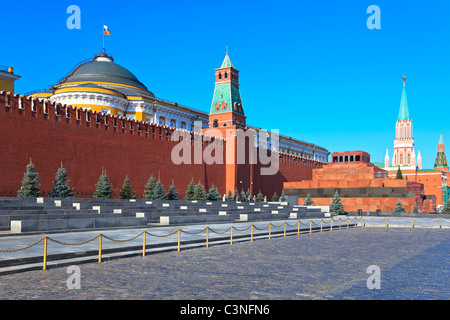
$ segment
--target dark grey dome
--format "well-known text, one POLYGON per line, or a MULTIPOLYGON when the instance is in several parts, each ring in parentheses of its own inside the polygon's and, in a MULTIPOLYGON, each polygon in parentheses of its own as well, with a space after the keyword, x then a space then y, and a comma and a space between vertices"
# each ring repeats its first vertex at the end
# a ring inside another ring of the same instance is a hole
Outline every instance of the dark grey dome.
POLYGON ((115 63, 113 59, 105 54, 96 57, 91 61, 83 64, 74 69, 74 70, 58 84, 76 82, 105 82, 113 84, 119 84, 137 87, 141 89, 148 90, 146 86, 139 81, 132 73, 123 67, 115 63))

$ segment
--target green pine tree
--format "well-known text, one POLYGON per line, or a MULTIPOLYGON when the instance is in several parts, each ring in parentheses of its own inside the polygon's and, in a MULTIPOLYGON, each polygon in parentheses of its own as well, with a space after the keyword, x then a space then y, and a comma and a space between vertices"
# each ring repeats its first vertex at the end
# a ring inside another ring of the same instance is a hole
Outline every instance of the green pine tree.
POLYGON ((446 202, 446 203, 442 211, 443 214, 450 214, 450 200, 449 198, 446 202))
POLYGON ((263 202, 264 200, 264 196, 260 190, 256 197, 256 202, 263 202))
POLYGON ((343 205, 339 196, 338 192, 336 191, 330 205, 330 210, 332 213, 339 214, 344 214, 345 212, 343 205))
POLYGON ((271 202, 278 202, 279 201, 279 197, 276 192, 275 192, 272 197, 271 202))
POLYGON ((235 199, 231 191, 232 190, 229 190, 227 196, 226 200, 227 202, 231 202, 235 201, 235 199))
POLYGON ((100 175, 98 183, 94 186, 96 186, 96 190, 94 193, 93 197, 97 199, 111 199, 113 193, 112 186, 109 181, 109 179, 106 173, 106 171, 105 171, 100 175))
POLYGON ((70 180, 66 180, 68 176, 66 171, 61 162, 61 166, 57 171, 55 177, 55 181, 53 181, 53 185, 54 185, 53 189, 51 191, 51 196, 55 198, 72 198, 74 193, 73 192, 69 185, 70 180))
POLYGON ((303 203, 303 206, 314 206, 315 204, 311 197, 310 193, 309 192, 303 203))
POLYGON ((235 189, 234 194, 234 199, 235 201, 239 201, 239 194, 238 189, 235 189))
POLYGON ((180 197, 176 188, 172 180, 172 185, 170 186, 168 191, 166 195, 166 199, 169 200, 179 200, 180 198, 180 197))
POLYGON ((155 188, 156 184, 156 178, 151 175, 145 186, 144 194, 143 198, 149 200, 153 199, 153 189, 155 188))
POLYGON ((251 197, 250 190, 249 188, 246 193, 246 196, 245 201, 250 202, 251 201, 251 197))
POLYGON ((244 191, 242 190, 240 194, 240 196, 239 201, 244 202, 246 201, 246 195, 244 191))
POLYGON ((393 210, 393 212, 406 212, 405 206, 404 208, 403 205, 400 199, 399 199, 396 204, 396 205, 393 210))
POLYGON ((207 197, 207 194, 205 189, 203 185, 200 182, 196 185, 194 195, 195 196, 195 200, 201 201, 205 201, 207 197))
POLYGON ((155 200, 165 200, 166 198, 165 191, 162 182, 159 180, 158 180, 152 193, 152 199, 155 200))
POLYGON ((21 198, 28 198, 39 197, 41 196, 40 187, 40 179, 35 171, 34 165, 30 158, 30 163, 26 167, 26 172, 24 173, 24 177, 22 181, 22 186, 17 192, 17 196, 21 198))
POLYGON ((134 191, 130 183, 128 176, 126 176, 126 177, 123 184, 121 189, 119 195, 121 199, 136 199, 136 196, 134 191))
POLYGON ((400 166, 398 166, 398 170, 396 175, 396 179, 403 179, 402 172, 400 168, 400 166))
POLYGON ((195 200, 195 184, 192 179, 191 182, 188 184, 187 189, 185 195, 185 200, 195 200))
POLYGON ((419 207, 416 205, 415 204, 412 208, 412 213, 419 213, 420 211, 419 212, 419 207))
POLYGON ((219 192, 216 187, 215 187, 213 183, 212 186, 210 189, 208 194, 207 195, 207 200, 212 201, 217 201, 221 199, 221 196, 219 192))
POLYGON ((279 199, 280 202, 285 202, 287 200, 285 194, 284 195, 284 190, 283 190, 281 195, 279 199))

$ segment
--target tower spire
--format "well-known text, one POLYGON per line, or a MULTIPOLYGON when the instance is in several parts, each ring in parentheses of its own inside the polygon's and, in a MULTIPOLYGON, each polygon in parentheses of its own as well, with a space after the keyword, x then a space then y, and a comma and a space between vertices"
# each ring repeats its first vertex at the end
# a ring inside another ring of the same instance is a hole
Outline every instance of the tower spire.
POLYGON ((407 100, 405 82, 406 84, 406 78, 404 75, 403 80, 403 87, 401 100, 399 113, 398 118, 398 120, 410 120, 409 113, 408 103, 407 100))

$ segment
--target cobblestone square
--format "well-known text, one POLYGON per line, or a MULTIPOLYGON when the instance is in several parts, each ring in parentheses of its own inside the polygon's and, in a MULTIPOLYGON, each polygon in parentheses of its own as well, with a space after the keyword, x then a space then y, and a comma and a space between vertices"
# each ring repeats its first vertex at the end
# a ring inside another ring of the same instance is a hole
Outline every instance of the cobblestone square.
POLYGON ((283 300, 312 299, 317 300, 340 299, 439 299, 448 300, 450 296, 450 260, 449 247, 450 229, 366 227, 301 234, 269 239, 241 242, 188 249, 179 252, 173 251, 150 254, 145 257, 135 257, 112 260, 101 263, 88 263, 79 265, 81 273, 81 289, 68 289, 67 280, 70 275, 65 267, 0 276, 0 299, 86 300, 107 299, 133 300, 138 299, 163 300, 283 300), (380 268, 381 289, 367 289, 367 268, 373 264, 380 268))

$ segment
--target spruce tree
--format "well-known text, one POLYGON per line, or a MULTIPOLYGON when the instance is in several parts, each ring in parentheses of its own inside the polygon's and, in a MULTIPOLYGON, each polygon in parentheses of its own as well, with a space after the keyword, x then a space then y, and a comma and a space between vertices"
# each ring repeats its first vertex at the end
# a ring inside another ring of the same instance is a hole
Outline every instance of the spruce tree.
POLYGON ((246 193, 245 201, 250 202, 251 201, 251 197, 250 190, 249 188, 246 193))
POLYGON ((450 200, 449 198, 446 202, 446 203, 442 211, 443 214, 450 214, 450 200))
POLYGON ((192 179, 191 182, 188 184, 187 189, 185 195, 185 200, 195 200, 195 184, 192 179))
POLYGON ((399 199, 396 204, 396 205, 393 210, 393 212, 406 212, 406 209, 404 208, 402 203, 400 199, 399 199))
POLYGON ((51 196, 54 198, 72 198, 74 193, 73 192, 69 185, 70 180, 66 180, 68 176, 66 171, 61 162, 61 166, 57 171, 55 177, 55 181, 53 181, 53 185, 54 185, 53 189, 51 191, 51 196))
POLYGON ((97 199, 111 199, 113 193, 112 186, 109 181, 109 179, 105 171, 100 175, 98 183, 94 186, 96 186, 96 190, 94 193, 93 197, 97 199))
POLYGON ((200 182, 196 185, 194 194, 195 200, 201 201, 205 201, 207 197, 207 194, 205 189, 203 185, 200 182))
POLYGON ((152 192, 152 199, 155 200, 165 200, 166 197, 164 188, 162 182, 159 180, 158 180, 152 192))
POLYGON ((398 166, 398 170, 396 175, 396 179, 403 179, 402 172, 400 168, 400 166, 398 166))
POLYGON ((149 200, 153 199, 153 189, 155 188, 156 184, 156 178, 151 175, 145 186, 144 194, 143 198, 149 200))
POLYGON ((227 202, 231 202, 235 201, 235 199, 231 191, 232 190, 229 190, 227 196, 226 200, 227 202))
POLYGON ((330 205, 330 211, 336 214, 344 214, 345 212, 343 205, 339 196, 338 192, 336 191, 330 205))
POLYGON ((271 202, 278 202, 279 201, 279 197, 275 191, 272 197, 271 202))
POLYGON ((210 201, 217 201, 221 199, 221 196, 216 187, 215 187, 213 183, 212 186, 209 191, 207 195, 206 199, 210 201))
POLYGON ((234 194, 234 199, 235 201, 239 201, 239 194, 238 189, 235 189, 234 194))
POLYGON ((280 202, 285 202, 286 201, 286 197, 284 193, 284 191, 282 191, 282 193, 279 199, 280 202))
POLYGON ((22 181, 22 186, 17 192, 17 196, 21 198, 28 198, 39 197, 41 196, 40 187, 40 179, 35 171, 34 165, 30 158, 30 163, 26 167, 26 172, 24 173, 24 177, 22 181))
POLYGON ((244 191, 242 190, 240 194, 240 196, 239 201, 244 202, 246 201, 246 195, 244 191))
POLYGON ((419 213, 419 207, 416 205, 415 204, 412 208, 412 213, 419 213))
POLYGON ((136 196, 134 190, 133 190, 129 179, 127 175, 126 177, 123 184, 119 194, 121 199, 136 199, 136 196))
POLYGON ((303 206, 313 206, 315 205, 314 202, 311 197, 310 193, 309 192, 303 203, 303 206))
POLYGON ((264 196, 261 192, 260 190, 256 197, 256 202, 263 202, 264 200, 264 196))
POLYGON ((169 200, 179 200, 180 198, 180 197, 176 188, 172 180, 172 185, 170 186, 168 191, 166 195, 166 199, 169 200))

